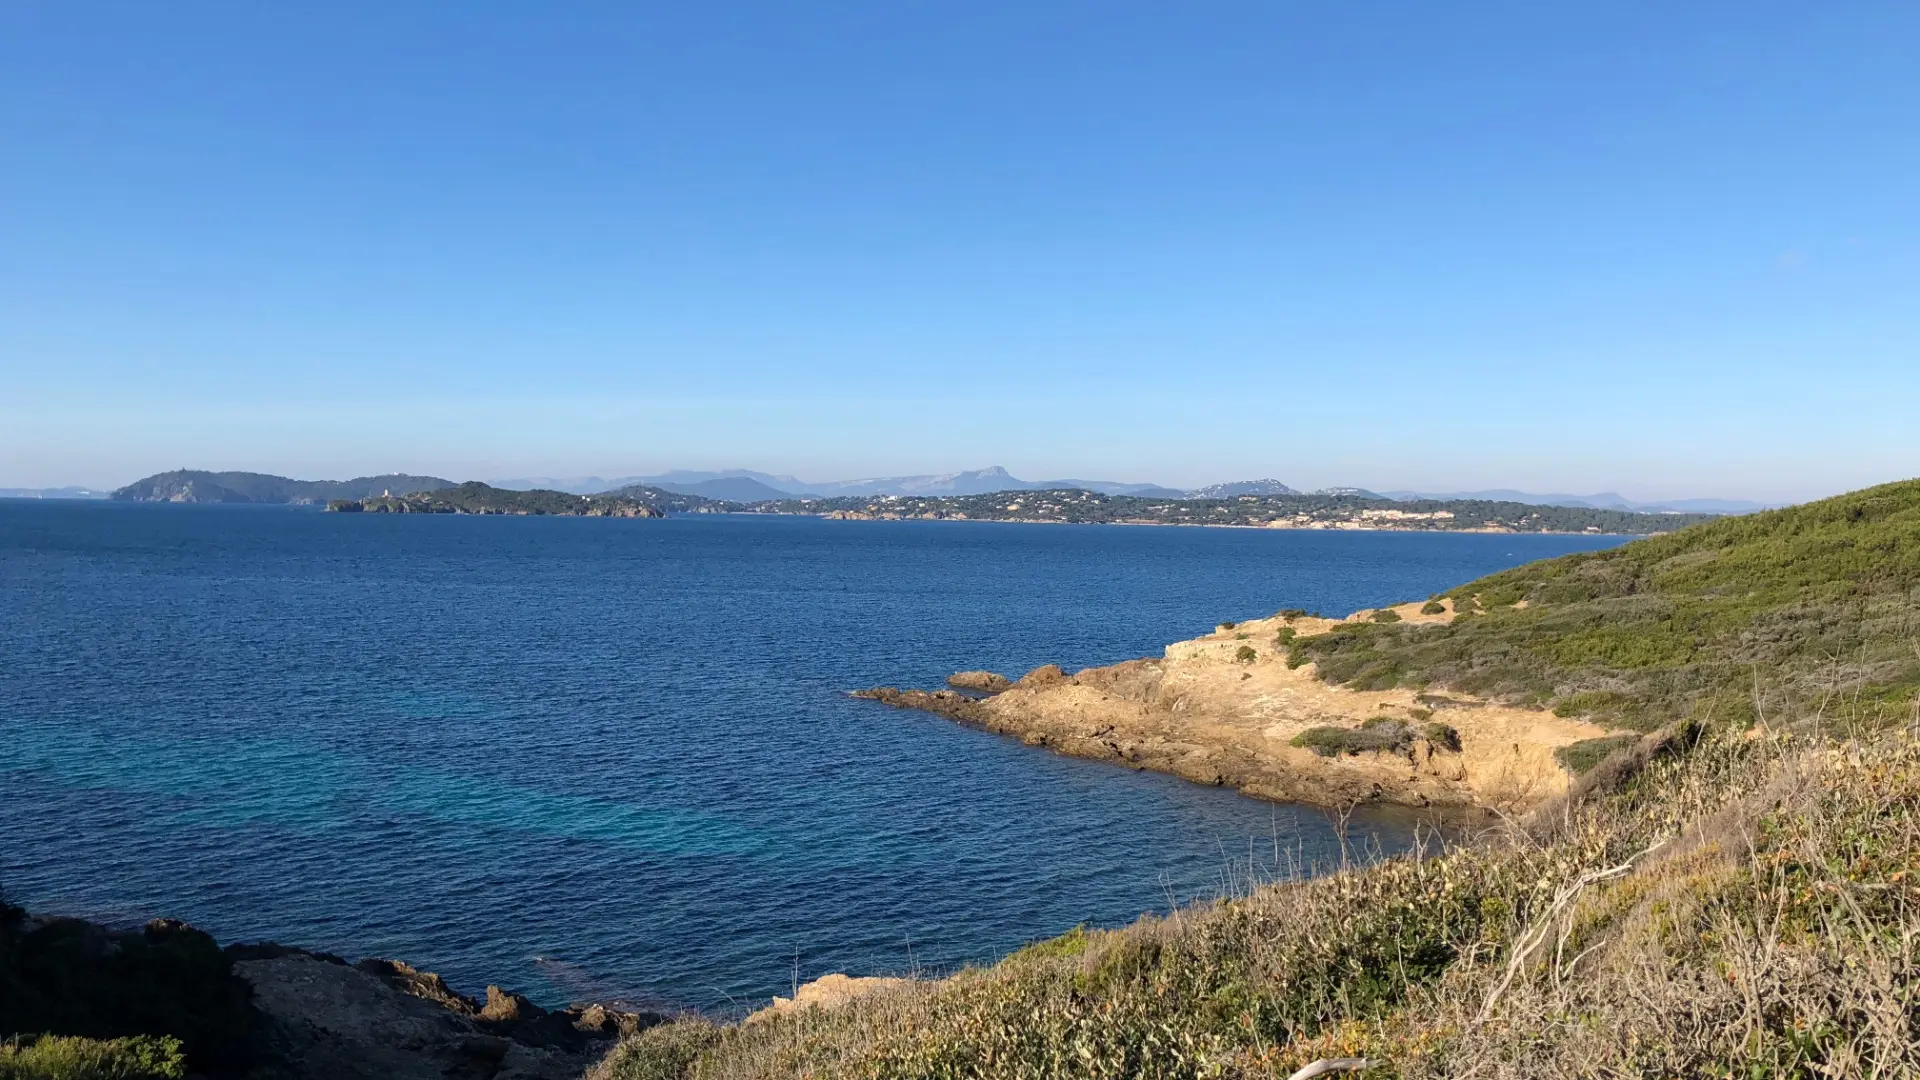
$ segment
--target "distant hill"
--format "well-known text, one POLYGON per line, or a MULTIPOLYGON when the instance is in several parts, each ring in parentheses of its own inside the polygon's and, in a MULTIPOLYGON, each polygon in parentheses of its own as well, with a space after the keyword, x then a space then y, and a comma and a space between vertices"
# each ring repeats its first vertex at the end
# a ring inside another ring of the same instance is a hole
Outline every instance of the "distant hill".
POLYGON ((454 487, 453 482, 442 478, 401 474, 362 477, 343 481, 309 481, 249 472, 213 472, 194 470, 177 470, 144 478, 111 493, 114 500, 143 502, 274 504, 323 504, 336 499, 363 499, 389 492, 395 495, 454 487))
POLYGON ((1179 497, 1183 492, 1155 484, 1076 479, 1024 480, 1014 476, 1000 465, 951 473, 886 477, 808 484, 795 493, 822 497, 923 496, 929 497, 982 495, 1002 492, 1077 489, 1108 495, 1123 495, 1149 497, 1179 497))
POLYGON ((1216 484, 1192 490, 1186 493, 1190 498, 1236 498, 1242 496, 1266 496, 1299 494, 1296 490, 1277 480, 1269 478, 1216 484))
POLYGON ((69 500, 104 499, 110 497, 108 492, 76 486, 67 486, 56 488, 0 488, 0 498, 47 499, 69 500))
POLYGON ((1629 512, 1742 514, 1768 509, 1771 505, 1752 501, 1705 498, 1644 502, 1632 500, 1613 492, 1604 492, 1587 495, 1556 493, 1539 494, 1507 489, 1495 489, 1475 492, 1427 493, 1408 491, 1393 491, 1382 493, 1382 497, 1398 500, 1476 500, 1514 502, 1537 505, 1620 510, 1629 512))
POLYGON ((794 493, 772 487, 751 477, 720 477, 689 483, 657 481, 650 485, 632 485, 637 487, 648 486, 673 493, 717 500, 748 503, 790 498, 794 493))

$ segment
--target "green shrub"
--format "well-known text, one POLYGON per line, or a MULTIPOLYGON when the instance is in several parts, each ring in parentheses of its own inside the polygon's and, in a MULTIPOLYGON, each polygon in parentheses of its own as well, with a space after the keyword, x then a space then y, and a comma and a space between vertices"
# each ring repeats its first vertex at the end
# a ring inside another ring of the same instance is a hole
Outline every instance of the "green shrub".
POLYGON ((1256 650, 1247 645, 1242 645, 1235 651, 1234 658, 1237 662, 1246 663, 1251 663, 1255 661, 1257 657, 1256 650))
POLYGON ((1368 616, 1372 622, 1385 624, 1396 623, 1403 621, 1399 613, 1391 608, 1381 608, 1374 611, 1368 616))
POLYGON ((1287 621, 1291 621, 1302 618, 1310 617, 1311 613, 1304 609, 1294 608, 1286 608, 1277 612, 1277 617, 1287 621))
POLYGON ((1420 610, 1421 614, 1430 616, 1445 614, 1447 609, 1439 600, 1435 599, 1425 603, 1420 610))
POLYGON ((1555 715, 1566 718, 1576 717, 1594 713, 1621 705, 1627 699, 1615 691, 1584 691, 1567 695, 1554 702, 1552 710, 1555 715))
POLYGON ((1217 631, 1224 632, 1234 630, 1238 624, 1232 621, 1226 621, 1218 624, 1217 631))
POLYGON ((1624 734, 1580 741, 1555 750, 1555 757, 1558 762, 1576 776, 1584 775, 1616 751, 1633 745, 1640 740, 1638 735, 1624 734))
POLYGON ((1276 632, 1276 644, 1284 646, 1292 642, 1297 636, 1297 630, 1292 627, 1288 626, 1279 628, 1276 632))
POLYGON ((1442 722, 1427 722, 1420 730, 1430 743, 1437 747, 1453 752, 1459 752, 1462 747, 1461 737, 1457 729, 1450 725, 1442 722))
POLYGON ((181 1080, 187 1075, 186 1064, 179 1041, 170 1037, 139 1036, 107 1040, 48 1035, 11 1042, 0 1042, 0 1080, 181 1080))
POLYGON ((1412 733, 1404 724, 1387 717, 1371 717, 1358 728, 1345 728, 1334 726, 1317 726, 1301 732, 1290 741, 1292 746, 1310 750, 1322 757, 1335 757, 1377 751, 1397 752, 1406 750, 1411 744, 1412 733))

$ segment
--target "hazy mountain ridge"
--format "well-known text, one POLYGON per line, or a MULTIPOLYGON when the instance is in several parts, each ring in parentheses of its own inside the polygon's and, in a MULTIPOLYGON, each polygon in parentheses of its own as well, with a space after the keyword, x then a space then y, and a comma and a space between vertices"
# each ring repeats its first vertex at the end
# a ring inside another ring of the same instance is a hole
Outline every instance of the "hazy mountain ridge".
POLYGON ((1428 493, 1409 491, 1390 491, 1381 493, 1381 497, 1402 501, 1429 500, 1478 500, 1525 503, 1535 505, 1617 510, 1648 513, 1705 513, 1738 514, 1773 508, 1779 505, 1746 500, 1702 498, 1649 501, 1631 500, 1615 492, 1602 492, 1589 495, 1558 493, 1537 494, 1508 489, 1494 489, 1474 492, 1428 493))
POLYGON ((0 498, 45 499, 105 499, 110 497, 110 492, 79 486, 70 485, 56 488, 0 488, 0 498))

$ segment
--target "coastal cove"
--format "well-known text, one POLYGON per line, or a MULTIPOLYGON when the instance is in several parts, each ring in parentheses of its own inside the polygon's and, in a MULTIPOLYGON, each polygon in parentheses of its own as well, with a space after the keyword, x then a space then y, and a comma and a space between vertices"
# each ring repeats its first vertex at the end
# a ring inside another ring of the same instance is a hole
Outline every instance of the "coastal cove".
MULTIPOLYGON (((0 583, 21 616, 0 627, 0 647, 16 661, 1 673, 0 834, 0 884, 28 908, 130 922, 159 914, 186 919, 226 940, 272 938, 341 954, 401 956, 470 992, 495 981, 549 1004, 592 998, 725 1009, 788 992, 792 977, 952 969, 1085 923, 1110 926, 1222 888, 1249 856, 1271 868, 1276 846, 1305 861, 1337 861, 1337 843, 1319 811, 1029 750, 1013 740, 845 697, 861 686, 937 684, 956 669, 1111 665, 1287 606, 1334 614, 1415 598, 1533 559, 1619 544, 1621 537, 1219 529, 973 528, 916 520, 845 525, 804 516, 688 515, 638 522, 337 514, 277 507, 0 503, 0 583)), ((1412 819, 1387 812, 1355 816, 1355 837, 1398 848, 1412 819)))

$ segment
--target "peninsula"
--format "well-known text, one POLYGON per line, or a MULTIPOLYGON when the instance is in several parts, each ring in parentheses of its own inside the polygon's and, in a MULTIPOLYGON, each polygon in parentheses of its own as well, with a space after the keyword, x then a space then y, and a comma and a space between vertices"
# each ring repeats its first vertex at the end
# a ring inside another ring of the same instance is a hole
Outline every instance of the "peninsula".
POLYGON ((856 696, 936 713, 1067 754, 1233 787, 1264 798, 1337 806, 1366 801, 1518 813, 1564 792, 1574 773, 1661 723, 1698 714, 1748 718, 1788 704, 1757 698, 1751 682, 1760 667, 1773 672, 1790 695, 1839 672, 1837 656, 1867 680, 1853 689, 1856 708, 1880 707, 1895 719, 1920 681, 1920 660, 1899 628, 1915 607, 1905 590, 1920 568, 1879 566, 1872 554, 1909 541, 1906 526, 1854 514, 1920 499, 1920 484, 1908 482, 1800 507, 1720 520, 1613 549, 1538 562, 1468 583, 1433 598, 1329 620, 1297 611, 1220 626, 1208 636, 1167 646, 1164 655, 1068 674, 1048 665, 1014 682, 988 672, 961 673, 946 690, 865 689, 856 696))

